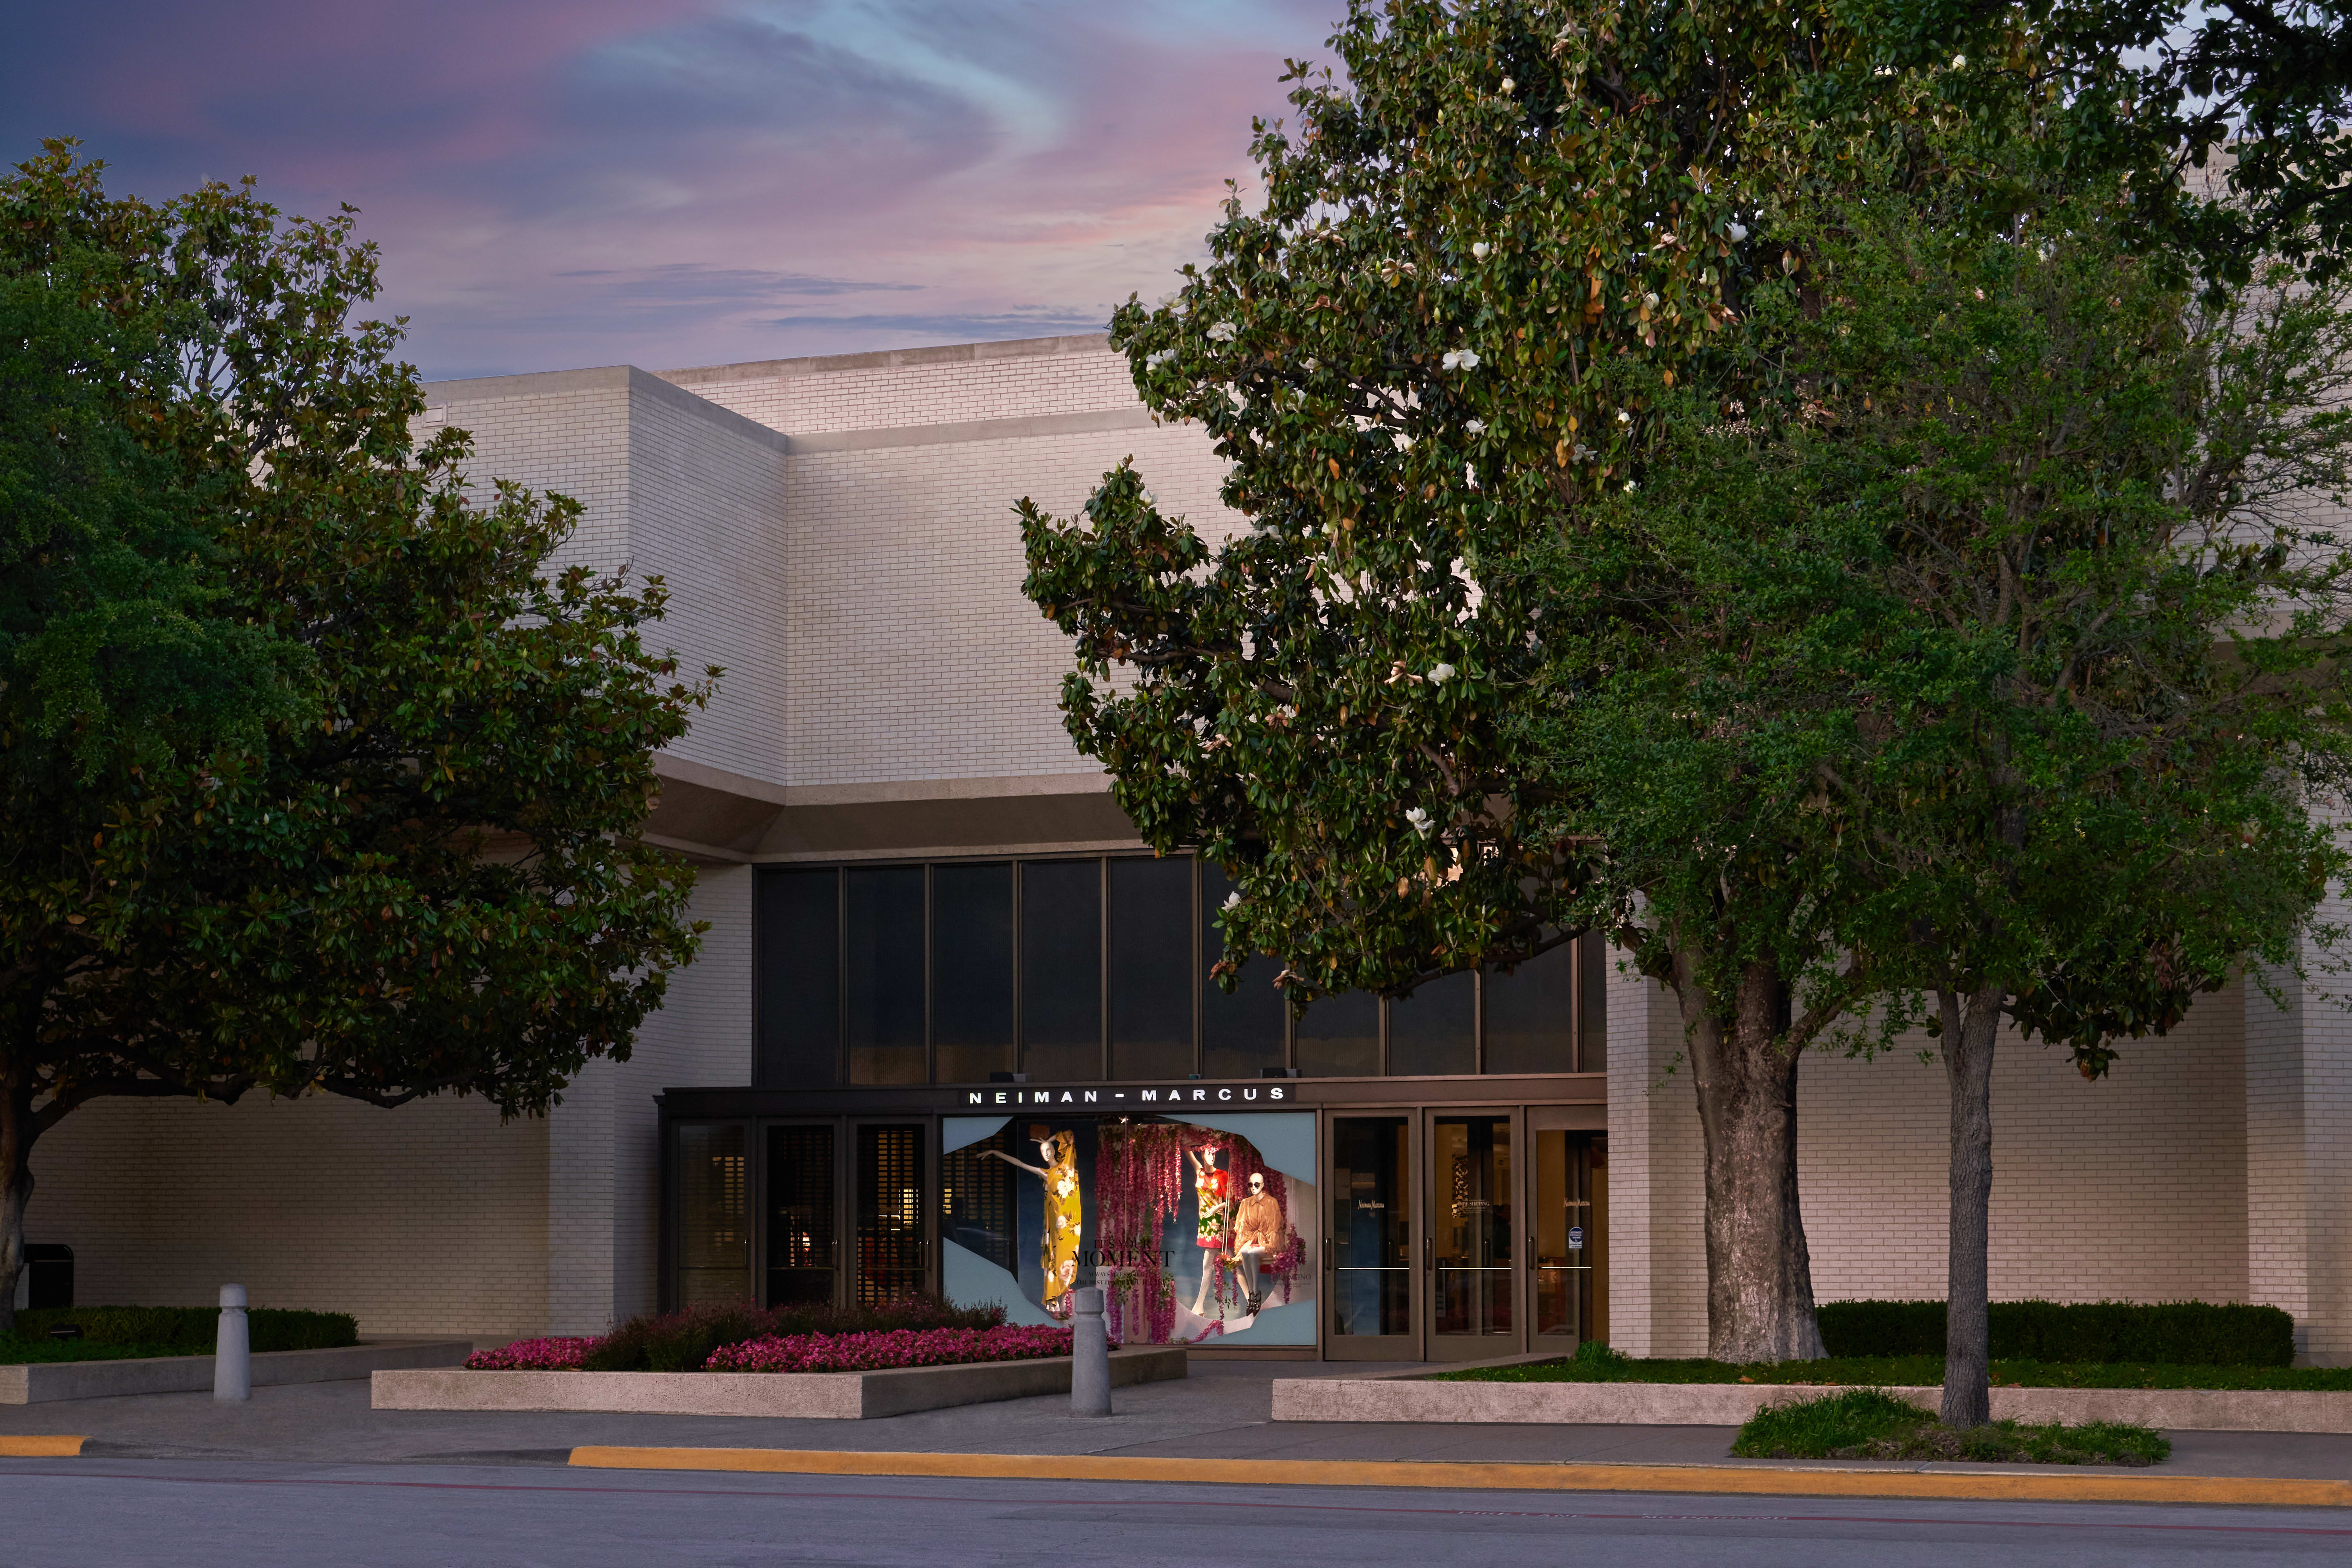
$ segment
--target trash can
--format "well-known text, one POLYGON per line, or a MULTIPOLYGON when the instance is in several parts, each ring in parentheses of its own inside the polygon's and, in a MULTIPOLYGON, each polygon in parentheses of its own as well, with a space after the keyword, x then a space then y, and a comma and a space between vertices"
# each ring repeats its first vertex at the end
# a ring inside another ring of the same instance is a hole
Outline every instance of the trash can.
POLYGON ((68 1245, 28 1244, 26 1248, 27 1287, 25 1291, 25 1305, 31 1310, 69 1308, 74 1305, 74 1252, 68 1245))

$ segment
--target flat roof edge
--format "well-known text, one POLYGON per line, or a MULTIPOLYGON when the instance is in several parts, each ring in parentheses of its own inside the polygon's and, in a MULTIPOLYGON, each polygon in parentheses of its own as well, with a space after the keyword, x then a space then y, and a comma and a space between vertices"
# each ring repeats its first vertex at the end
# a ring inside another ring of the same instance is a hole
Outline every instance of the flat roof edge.
POLYGON ((656 373, 665 380, 682 386, 793 377, 844 372, 1076 353, 1108 352, 1107 332, 1015 340, 961 343, 846 354, 769 360, 667 370, 656 373))
POLYGON ((781 431, 705 398, 656 374, 626 364, 427 383, 422 385, 428 406, 514 398, 551 396, 582 392, 616 392, 642 394, 732 431, 753 443, 781 454, 789 450, 789 438, 781 431))

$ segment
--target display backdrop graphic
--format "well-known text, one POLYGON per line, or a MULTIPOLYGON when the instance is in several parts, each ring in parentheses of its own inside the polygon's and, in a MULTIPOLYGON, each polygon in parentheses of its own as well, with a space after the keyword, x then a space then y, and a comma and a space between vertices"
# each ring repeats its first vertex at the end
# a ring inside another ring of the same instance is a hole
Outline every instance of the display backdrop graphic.
POLYGON ((1015 1323, 1067 1321, 1070 1289, 1091 1283, 1104 1289, 1112 1335, 1125 1343, 1225 1343, 1308 1345, 1315 1342, 1316 1135, 1312 1113, 1273 1112, 1202 1117, 1139 1118, 1026 1116, 942 1120, 944 1289, 959 1304, 1002 1304, 1015 1323))

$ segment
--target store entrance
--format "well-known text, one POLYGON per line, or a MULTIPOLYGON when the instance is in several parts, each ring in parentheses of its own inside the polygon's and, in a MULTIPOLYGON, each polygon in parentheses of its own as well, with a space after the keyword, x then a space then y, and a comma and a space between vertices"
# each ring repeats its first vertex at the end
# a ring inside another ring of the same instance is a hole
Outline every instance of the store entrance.
POLYGON ((1429 1360, 1482 1359, 1510 1355, 1525 1348, 1518 1229, 1522 1216, 1519 1115, 1510 1110, 1432 1111, 1428 1117, 1429 1333, 1426 1355, 1429 1360))
POLYGON ((1417 1275, 1412 1118, 1403 1112, 1333 1116, 1330 1121, 1329 1217, 1326 1258, 1328 1311, 1324 1339, 1327 1359, 1419 1360, 1419 1319, 1414 1305, 1417 1275))
POLYGON ((1606 1133, 1556 1125, 1566 1117, 1560 1110, 1539 1109, 1529 1111, 1533 1152, 1528 1241, 1532 1268, 1531 1351, 1559 1349, 1565 1353, 1587 1340, 1606 1342, 1608 1336, 1607 1262, 1608 1217, 1606 1133))

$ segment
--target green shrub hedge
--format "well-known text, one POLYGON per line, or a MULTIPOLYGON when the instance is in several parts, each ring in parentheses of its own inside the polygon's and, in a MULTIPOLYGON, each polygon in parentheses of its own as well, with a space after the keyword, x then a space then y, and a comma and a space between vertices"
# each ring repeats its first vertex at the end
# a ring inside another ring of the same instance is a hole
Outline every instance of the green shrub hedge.
MULTIPOLYGON (((216 1347, 219 1308, 102 1307, 32 1309, 16 1313, 17 1335, 27 1340, 47 1339, 53 1327, 68 1324, 79 1327, 85 1340, 97 1344, 163 1345, 179 1353, 212 1353, 216 1347)), ((247 1310, 250 1349, 255 1352, 343 1347, 357 1343, 357 1319, 350 1314, 255 1307, 247 1310)))
MULTIPOLYGON (((2062 1363, 2147 1363, 2175 1365, 2289 1366, 2294 1361, 2293 1319, 2277 1307, 2189 1301, 2156 1304, 2110 1302, 2070 1304, 2027 1300, 1992 1303, 1989 1319, 1992 1359, 2062 1363)), ((1947 1310, 1943 1301, 1852 1300, 1822 1304, 1817 1312, 1825 1349, 1832 1358, 1944 1355, 1947 1310)))

